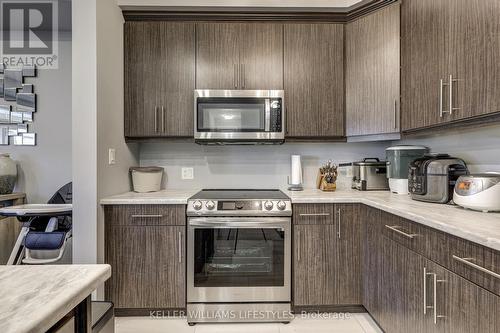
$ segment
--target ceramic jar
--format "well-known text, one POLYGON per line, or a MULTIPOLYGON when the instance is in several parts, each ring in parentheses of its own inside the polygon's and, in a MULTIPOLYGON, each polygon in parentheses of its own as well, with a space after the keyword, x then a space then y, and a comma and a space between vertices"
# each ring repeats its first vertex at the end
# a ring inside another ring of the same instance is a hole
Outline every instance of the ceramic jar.
POLYGON ((16 183, 17 177, 17 167, 15 162, 11 159, 9 154, 0 154, 0 195, 5 194, 11 194, 13 191, 16 183))

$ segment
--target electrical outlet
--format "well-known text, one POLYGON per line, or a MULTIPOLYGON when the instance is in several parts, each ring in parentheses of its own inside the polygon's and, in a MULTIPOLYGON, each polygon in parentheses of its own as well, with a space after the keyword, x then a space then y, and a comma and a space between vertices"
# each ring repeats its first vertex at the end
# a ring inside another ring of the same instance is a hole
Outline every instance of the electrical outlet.
POLYGON ((182 174, 181 176, 182 180, 190 180, 194 179, 194 169, 191 167, 184 167, 186 168, 182 168, 182 174))
POLYGON ((114 148, 109 148, 108 153, 109 160, 108 161, 109 165, 113 165, 116 164, 116 152, 114 148))

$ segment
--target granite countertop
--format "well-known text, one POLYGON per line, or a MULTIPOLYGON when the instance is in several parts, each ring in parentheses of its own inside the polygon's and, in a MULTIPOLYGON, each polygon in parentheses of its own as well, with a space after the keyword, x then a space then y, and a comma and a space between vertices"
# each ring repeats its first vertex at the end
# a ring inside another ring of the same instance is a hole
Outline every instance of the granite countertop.
MULTIPOLYGON (((338 190, 334 192, 325 192, 315 189, 305 189, 304 191, 296 192, 283 190, 291 199, 293 203, 362 203, 402 217, 458 237, 460 237, 496 250, 500 251, 500 213, 486 213, 467 210, 457 206, 428 203, 412 200, 408 195, 398 195, 385 191, 372 191, 338 190)), ((130 192, 101 200, 101 204, 105 205, 112 204, 186 204, 188 199, 199 190, 166 190, 158 192, 142 194, 130 192)))
POLYGON ((111 267, 107 265, 18 265, 14 266, 0 266, 0 332, 4 333, 43 332, 47 331, 71 310, 88 296, 100 285, 111 276, 111 267))

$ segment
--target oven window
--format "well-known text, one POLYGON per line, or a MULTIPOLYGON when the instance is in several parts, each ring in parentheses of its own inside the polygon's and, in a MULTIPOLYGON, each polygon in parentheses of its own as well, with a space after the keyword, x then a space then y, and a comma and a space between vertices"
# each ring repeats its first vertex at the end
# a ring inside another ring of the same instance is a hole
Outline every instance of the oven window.
POLYGON ((244 287, 267 286, 284 286, 284 239, 285 233, 280 229, 258 229, 246 228, 224 229, 194 229, 194 236, 194 287, 244 287))
POLYGON ((265 130, 265 103, 264 99, 256 98, 199 98, 197 106, 198 114, 198 131, 207 132, 253 132, 265 130))

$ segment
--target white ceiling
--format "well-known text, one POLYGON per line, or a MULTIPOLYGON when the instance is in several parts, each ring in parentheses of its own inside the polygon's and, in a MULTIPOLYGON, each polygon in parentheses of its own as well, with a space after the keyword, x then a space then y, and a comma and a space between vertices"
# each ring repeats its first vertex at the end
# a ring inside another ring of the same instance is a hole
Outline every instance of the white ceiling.
POLYGON ((313 7, 330 8, 346 8, 363 1, 364 0, 231 0, 206 0, 202 1, 198 0, 117 0, 118 5, 122 7, 147 7, 151 6, 158 7, 163 7, 167 6, 172 7, 188 7, 192 6, 215 7, 292 7, 309 8, 313 7))

